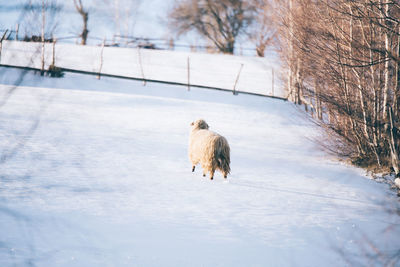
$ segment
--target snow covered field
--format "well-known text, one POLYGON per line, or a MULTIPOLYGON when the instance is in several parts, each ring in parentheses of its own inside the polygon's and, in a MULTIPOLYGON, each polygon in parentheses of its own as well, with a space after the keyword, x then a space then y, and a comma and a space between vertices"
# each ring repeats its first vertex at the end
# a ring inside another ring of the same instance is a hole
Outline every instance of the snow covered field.
POLYGON ((143 87, 141 82, 104 78, 97 80, 92 76, 68 74, 62 79, 45 78, 18 70, 0 68, 0 172, 0 266, 344 266, 365 265, 378 266, 384 264, 400 247, 399 217, 388 211, 399 207, 397 197, 385 186, 366 178, 363 171, 337 162, 316 147, 310 139, 318 137, 318 131, 291 103, 267 98, 194 88, 189 92, 183 87, 152 84, 143 87), (213 130, 225 135, 231 146, 232 173, 225 182, 219 172, 213 181, 203 178, 199 169, 193 174, 187 156, 187 147, 190 121, 203 117, 213 130), (18 87, 10 86, 22 77, 18 87))
MULTIPOLYGON (((285 97, 280 79, 278 58, 268 58, 236 56, 232 55, 197 53, 147 49, 89 46, 60 43, 54 44, 46 43, 44 53, 44 69, 47 70, 52 63, 61 68, 126 77, 182 84, 187 84, 210 87, 239 91, 265 95, 272 95, 280 97, 285 97)), ((42 59, 42 43, 16 41, 2 41, 0 64, 5 65, 41 69, 42 59)))

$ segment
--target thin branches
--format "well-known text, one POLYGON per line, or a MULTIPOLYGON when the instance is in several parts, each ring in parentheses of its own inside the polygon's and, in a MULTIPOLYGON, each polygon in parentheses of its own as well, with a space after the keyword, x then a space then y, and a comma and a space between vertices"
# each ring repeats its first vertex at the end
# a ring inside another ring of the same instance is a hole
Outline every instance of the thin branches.
POLYGON ((345 154, 350 154, 354 163, 376 170, 392 170, 399 176, 399 150, 400 146, 399 117, 392 114, 399 114, 399 100, 400 41, 400 8, 396 1, 372 0, 338 0, 324 1, 302 0, 288 0, 288 6, 283 11, 283 22, 278 36, 283 40, 289 37, 286 49, 282 49, 282 56, 287 59, 288 73, 288 91, 294 95, 292 101, 310 106, 313 113, 318 115, 328 134, 334 133, 338 150, 343 149, 342 143, 346 143, 345 154))

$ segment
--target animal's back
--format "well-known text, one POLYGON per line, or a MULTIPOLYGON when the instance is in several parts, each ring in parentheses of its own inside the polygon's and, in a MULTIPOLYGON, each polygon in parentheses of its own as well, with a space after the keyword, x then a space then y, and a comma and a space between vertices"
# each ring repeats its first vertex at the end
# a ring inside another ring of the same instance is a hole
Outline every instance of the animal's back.
POLYGON ((202 130, 197 130, 192 132, 190 136, 190 154, 189 156, 195 161, 200 161, 202 157, 206 154, 211 156, 211 151, 212 153, 211 147, 215 147, 212 144, 212 140, 221 135, 219 135, 209 130, 205 130, 201 129, 202 130))

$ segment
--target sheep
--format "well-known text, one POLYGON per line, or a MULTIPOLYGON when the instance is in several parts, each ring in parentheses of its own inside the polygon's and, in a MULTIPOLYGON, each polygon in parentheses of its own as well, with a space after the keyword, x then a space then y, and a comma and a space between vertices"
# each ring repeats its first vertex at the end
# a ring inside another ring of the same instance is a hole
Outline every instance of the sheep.
POLYGON ((194 172, 196 164, 200 163, 203 170, 203 175, 205 178, 207 171, 209 174, 212 181, 216 170, 221 171, 225 179, 230 172, 230 148, 226 138, 214 132, 208 130, 210 126, 203 120, 201 119, 191 123, 191 131, 189 141, 189 158, 192 164, 192 172, 194 172))

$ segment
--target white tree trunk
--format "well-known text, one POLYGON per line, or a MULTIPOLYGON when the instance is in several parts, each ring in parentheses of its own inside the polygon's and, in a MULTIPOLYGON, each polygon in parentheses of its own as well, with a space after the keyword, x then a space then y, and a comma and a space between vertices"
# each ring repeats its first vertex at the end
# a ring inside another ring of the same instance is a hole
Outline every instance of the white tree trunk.
POLYGON ((45 16, 45 8, 46 4, 45 1, 47 0, 42 0, 42 24, 41 39, 42 43, 41 56, 41 74, 43 75, 45 59, 45 21, 46 23, 45 16))
POLYGON ((294 43, 293 36, 293 18, 292 14, 293 8, 293 0, 289 0, 289 8, 288 12, 289 12, 288 16, 289 20, 288 37, 288 67, 288 97, 289 101, 295 102, 295 92, 293 84, 293 76, 294 78, 293 71, 293 64, 294 54, 293 41, 294 43))
MULTIPOLYGON (((384 77, 383 98, 383 118, 385 123, 387 122, 388 108, 389 95, 390 77, 390 62, 387 55, 390 50, 390 39, 389 34, 387 31, 385 34, 384 32, 385 50, 386 54, 385 56, 386 62, 385 60, 384 73, 384 77)), ((382 0, 381 1, 381 5, 384 11, 384 14, 382 14, 383 23, 385 23, 387 17, 389 12, 389 4, 388 4, 382 0)))

